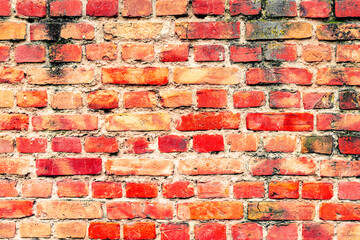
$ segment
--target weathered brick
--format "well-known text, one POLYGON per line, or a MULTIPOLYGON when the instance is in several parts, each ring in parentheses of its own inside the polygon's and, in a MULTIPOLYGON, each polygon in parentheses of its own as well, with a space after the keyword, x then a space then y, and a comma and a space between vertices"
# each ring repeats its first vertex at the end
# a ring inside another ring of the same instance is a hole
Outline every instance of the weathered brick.
POLYGON ((85 197, 87 196, 89 192, 89 188, 88 183, 84 181, 78 180, 65 179, 57 182, 57 186, 58 188, 57 193, 58 197, 68 197, 73 198, 73 197, 77 198, 81 197, 85 197))
POLYGON ((108 22, 110 23, 105 23, 104 27, 104 31, 105 39, 108 40, 114 39, 131 40, 129 39, 138 40, 153 39, 157 39, 161 36, 162 30, 164 27, 163 23, 159 22, 135 22, 131 23, 127 22, 117 23, 108 22))
POLYGON ((281 91, 271 91, 269 94, 269 104, 270 108, 300 108, 301 95, 299 91, 283 90, 279 90, 281 91))
POLYGON ((356 221, 359 221, 360 219, 359 204, 355 203, 322 203, 321 202, 319 212, 321 221, 322 220, 326 220, 347 221, 352 220, 356 221))
POLYGON ((339 62, 360 62, 360 45, 358 44, 355 44, 351 45, 337 45, 336 50, 336 61, 339 62))
POLYGON ((312 131, 314 124, 314 115, 307 113, 248 113, 246 119, 247 129, 257 131, 312 131))
POLYGON ((185 115, 181 116, 181 118, 176 121, 176 129, 180 131, 190 131, 209 130, 232 129, 238 129, 240 121, 240 114, 231 112, 203 112, 201 113, 192 113, 185 115))
POLYGON ((234 198, 239 198, 243 199, 252 198, 262 198, 265 196, 265 192, 264 183, 262 182, 236 182, 238 183, 234 183, 234 188, 233 190, 234 194, 234 198))
POLYGON ((20 107, 26 108, 33 107, 39 108, 46 107, 47 105, 47 99, 48 99, 47 95, 47 91, 20 91, 18 92, 17 93, 17 105, 20 107))
POLYGON ((173 170, 174 166, 172 161, 168 160, 164 160, 144 158, 138 159, 108 159, 105 164, 105 170, 108 175, 121 175, 119 176, 128 175, 134 175, 155 176, 169 176, 173 174, 173 170))
POLYGON ((1 200, 0 203, 0 218, 6 218, 10 219, 12 218, 16 219, 20 218, 29 217, 33 215, 33 201, 13 200, 1 200))
POLYGON ((138 240, 151 239, 155 239, 156 237, 156 228, 155 223, 147 222, 136 222, 138 223, 126 224, 124 226, 124 231, 123 229, 124 236, 124 240, 138 240))
POLYGON ((0 140, 0 153, 9 153, 14 151, 14 142, 12 138, 8 137, 1 137, 0 140))
POLYGON ((89 226, 89 238, 94 239, 120 239, 120 225, 119 223, 107 222, 91 222, 89 226))
POLYGON ((127 138, 125 145, 125 153, 130 153, 141 154, 154 152, 154 149, 151 148, 150 145, 151 144, 148 138, 144 137, 132 137, 128 139, 127 138))
POLYGON ((160 61, 163 62, 183 62, 188 61, 189 53, 189 44, 168 44, 164 46, 163 46, 160 53, 160 61))
POLYGON ((92 194, 93 198, 109 198, 107 199, 116 198, 121 198, 122 196, 122 184, 119 182, 113 182, 97 181, 92 183, 92 194))
POLYGON ((240 22, 229 22, 220 21, 216 22, 175 22, 175 32, 179 37, 181 39, 236 39, 240 38, 240 22))
POLYGON ((160 228, 161 236, 161 240, 169 240, 173 239, 184 240, 190 240, 189 227, 190 226, 186 223, 173 223, 175 224, 170 223, 168 224, 161 224, 160 228))
POLYGON ((82 221, 69 221, 67 222, 55 222, 54 225, 54 236, 58 238, 85 238, 87 226, 86 222, 82 221))
POLYGON ((24 175, 28 174, 29 170, 29 161, 28 159, 18 158, 0 158, 0 174, 13 175, 24 175))
POLYGON ((315 206, 313 203, 293 202, 277 201, 279 202, 250 202, 248 206, 248 220, 260 220, 264 221, 269 220, 313 220, 315 215, 315 206))
POLYGON ((285 199, 283 198, 290 199, 295 199, 299 198, 299 183, 297 180, 296 182, 292 181, 280 181, 282 182, 277 181, 275 182, 273 181, 269 183, 269 198, 274 199, 285 199))
POLYGON ((98 137, 87 137, 85 141, 84 146, 86 152, 105 153, 114 153, 118 151, 119 149, 118 144, 116 140, 116 138, 109 138, 102 136, 98 137))
POLYGON ((79 131, 84 130, 89 131, 98 129, 98 117, 93 115, 89 115, 83 114, 85 115, 48 115, 36 116, 32 117, 32 123, 34 131, 42 131, 46 130, 51 131, 60 131, 67 130, 72 131, 77 130, 79 131))
POLYGON ((224 198, 229 197, 230 192, 230 188, 228 183, 224 182, 219 182, 210 181, 206 182, 198 182, 197 186, 197 190, 198 198, 224 198))
POLYGON ((338 238, 345 240, 350 240, 355 239, 360 237, 360 224, 356 223, 348 223, 346 224, 339 224, 337 227, 337 232, 338 238))
POLYGON ((315 153, 326 154, 330 154, 332 153, 333 145, 333 140, 332 136, 302 136, 301 139, 301 152, 304 153, 315 153))
POLYGON ((40 219, 97 219, 103 217, 103 213, 101 208, 102 204, 98 202, 91 201, 39 201, 37 205, 37 218, 40 219))
POLYGON ((127 17, 146 17, 152 14, 152 7, 151 0, 124 0, 123 3, 123 7, 122 16, 127 17))
POLYGON ((360 161, 349 161, 338 159, 334 159, 336 160, 322 160, 320 163, 320 174, 321 176, 330 177, 355 177, 360 176, 360 161))
POLYGON ((11 0, 0 0, 0 16, 10 16, 11 14, 11 0))
POLYGON ((344 200, 342 199, 353 200, 360 200, 360 183, 358 182, 340 182, 339 184, 338 195, 339 199, 344 200))
POLYGON ((227 104, 227 92, 226 90, 208 89, 201 89, 196 92, 197 98, 197 106, 200 108, 226 108, 227 104))
POLYGON ((195 225, 194 231, 196 240, 226 240, 226 225, 221 223, 203 223, 201 224, 195 225))
POLYGON ((10 47, 8 46, 2 46, 1 44, 0 49, 0 62, 7 62, 9 60, 10 54, 10 47))
POLYGON ((16 139, 16 145, 19 152, 24 153, 44 153, 46 152, 47 144, 47 139, 45 138, 37 138, 33 137, 31 138, 19 137, 17 138, 16 139))
POLYGON ((76 137, 54 137, 52 140, 52 145, 51 147, 54 152, 62 152, 77 153, 81 153, 82 149, 82 146, 80 138, 76 137))
POLYGON ((126 186, 126 197, 129 198, 156 198, 158 195, 158 184, 156 183, 147 182, 139 183, 135 183, 129 182, 131 183, 126 183, 125 188, 126 186))
POLYGON ((236 224, 231 227, 231 229, 233 240, 245 240, 243 239, 252 240, 262 240, 263 238, 263 233, 262 226, 255 223, 249 223, 251 222, 247 223, 242 223, 236 224))
MULTIPOLYGON (((0 224, 0 237, 3 238, 14 238, 16 233, 16 223, 14 222, 6 222, 2 221, 0 224)), ((0 8, 0 12, 1 14, 1 10, 0 8)))
POLYGON ((274 43, 266 45, 264 52, 265 59, 271 61, 296 61, 297 57, 297 48, 296 44, 292 44, 284 43, 285 44, 277 43, 274 43))
POLYGON ((227 136, 227 144, 230 145, 230 151, 238 151, 242 152, 244 151, 253 152, 257 151, 259 144, 259 136, 255 134, 231 134, 227 136))
POLYGON ((306 0, 301 2, 300 3, 300 15, 301 17, 310 18, 327 18, 330 16, 331 10, 331 6, 330 2, 322 0, 306 0))
POLYGON ((236 63, 241 62, 258 62, 262 60, 262 49, 260 46, 254 45, 233 45, 231 46, 230 47, 230 59, 231 61, 236 63))
POLYGON ((330 199, 333 197, 333 184, 328 182, 305 182, 307 183, 303 183, 302 190, 302 197, 305 199, 319 199, 323 200, 330 199))
POLYGON ((273 17, 293 17, 297 16, 297 8, 296 1, 294 0, 268 0, 266 3, 266 8, 265 6, 266 13, 268 16, 273 17))
POLYGON ((135 113, 131 114, 123 113, 125 114, 111 115, 106 117, 105 122, 105 126, 107 131, 161 131, 170 130, 170 114, 163 112, 158 113, 149 113, 139 114, 135 113))
POLYGON ((359 80, 360 82, 360 68, 320 68, 319 70, 318 68, 317 78, 316 80, 318 85, 356 85, 354 86, 360 85, 359 80))
POLYGON ((51 97, 51 107, 54 109, 77 109, 81 107, 83 103, 82 102, 82 97, 80 92, 60 92, 53 94, 51 97))
POLYGON ((51 159, 36 159, 36 174, 39 176, 56 176, 77 175, 96 175, 102 173, 102 162, 101 158, 55 158, 51 159))
POLYGON ((304 223, 302 227, 302 236, 304 240, 325 240, 332 239, 332 238, 334 234, 334 225, 330 223, 304 223))
POLYGON ((243 206, 242 202, 234 201, 204 201, 202 202, 183 202, 177 204, 177 215, 180 220, 212 220, 216 219, 218 220, 243 219, 243 206))
POLYGON ((34 17, 45 17, 46 15, 46 0, 39 0, 35 1, 31 0, 17 0, 16 5, 17 16, 34 17))
POLYGON ((191 159, 180 160, 179 165, 179 170, 178 170, 181 174, 190 175, 206 175, 229 174, 241 174, 244 170, 243 161, 238 159, 222 158, 214 158, 210 159, 198 159, 196 162, 191 159))
POLYGON ((168 75, 169 71, 167 68, 145 67, 147 68, 124 67, 118 68, 102 68, 102 83, 109 84, 120 84, 143 85, 166 85, 168 82, 168 75))
POLYGON ((264 105, 265 103, 265 93, 261 91, 236 91, 238 92, 234 92, 233 97, 234 107, 237 108, 246 108, 259 107, 264 105))
POLYGON ((199 62, 216 61, 224 61, 225 59, 225 50, 224 46, 220 45, 198 45, 194 46, 195 61, 199 62))
POLYGON ((11 40, 9 41, 18 40, 25 40, 26 36, 26 29, 27 25, 26 23, 10 22, 1 22, 0 25, 0 40, 11 40))
POLYGON ((302 22, 277 22, 273 21, 271 22, 255 21, 257 22, 246 23, 246 40, 261 40, 284 39, 299 39, 310 38, 312 35, 312 26, 310 23, 302 22))
POLYGON ((223 84, 224 85, 231 85, 238 84, 240 79, 237 76, 239 69, 232 67, 208 67, 196 68, 180 67, 174 69, 174 82, 181 84, 202 84, 219 85, 223 84))
POLYGON ((283 225, 278 224, 274 225, 268 227, 268 233, 267 240, 280 240, 284 239, 289 240, 297 240, 298 238, 298 225, 295 223, 291 223, 283 225))
POLYGON ((91 83, 94 78, 94 70, 80 67, 78 68, 64 68, 56 70, 48 68, 30 68, 27 72, 27 80, 29 84, 41 85, 54 84, 52 85, 73 84, 84 84, 91 83))
POLYGON ((86 9, 86 15, 94 17, 102 17, 100 16, 107 17, 113 17, 118 15, 118 0, 90 0, 87 2, 86 9))
POLYGON ((159 136, 158 139, 158 147, 159 151, 163 153, 180 152, 187 152, 188 150, 189 141, 187 137, 183 136, 175 135, 166 135, 164 136, 159 136))
MULTIPOLYGON (((0 181, 0 197, 16 197, 19 195, 17 189, 16 190, 17 181, 14 180, 2 179, 0 181)), ((1 237, 1 233, 0 235, 1 237)))
POLYGON ((272 137, 273 136, 264 136, 264 142, 263 140, 264 148, 267 152, 294 152, 296 149, 296 145, 297 141, 295 136, 281 135, 280 135, 272 137))
POLYGON ((358 0, 336 0, 335 3, 335 13, 336 17, 344 18, 345 17, 360 17, 360 10, 359 12, 360 5, 360 1, 358 0))
POLYGON ((222 135, 218 135, 200 134, 202 135, 197 135, 193 136, 193 147, 194 151, 200 153, 215 152, 224 151, 224 140, 222 135))
POLYGON ((23 238, 48 238, 50 237, 52 232, 50 223, 37 222, 33 221, 30 222, 28 221, 24 222, 21 222, 20 225, 19 229, 20 231, 20 236, 23 238))
POLYGON ((154 60, 154 46, 149 44, 125 44, 123 45, 122 46, 122 59, 125 61, 139 61, 150 62, 154 60))
POLYGON ((124 93, 123 97, 124 105, 125 108, 152 108, 156 106, 156 93, 151 91, 136 91, 132 92, 128 92, 124 93))
POLYGON ((359 24, 334 23, 331 23, 327 24, 323 24, 317 25, 316 33, 319 40, 351 40, 360 39, 360 33, 359 24))
POLYGON ((18 83, 22 81, 25 77, 24 71, 22 71, 22 70, 10 67, 2 67, 4 68, 0 68, 0 83, 18 83))
POLYGON ((307 45, 303 47, 302 52, 302 57, 304 61, 309 62, 326 62, 331 61, 331 46, 327 44, 310 44, 312 45, 307 45))
POLYGON ((112 220, 117 219, 130 219, 141 218, 160 219, 164 220, 173 218, 173 207, 172 203, 147 202, 111 202, 106 205, 108 216, 108 218, 112 220))
POLYGON ((10 108, 14 106, 14 95, 12 91, 8 90, 0 90, 0 108, 10 108))
POLYGON ((100 90, 98 91, 89 93, 87 98, 88 106, 91 109, 109 109, 118 108, 119 99, 118 98, 118 94, 116 91, 112 90, 100 90))
POLYGON ((82 14, 82 2, 79 0, 55 0, 51 2, 50 3, 50 16, 55 17, 80 17, 82 14))
POLYGON ((166 16, 170 15, 177 16, 185 15, 187 14, 188 0, 179 0, 175 1, 169 0, 156 0, 156 15, 159 16, 166 16))
POLYGON ((352 114, 318 114, 317 117, 317 129, 321 131, 333 130, 338 131, 360 131, 360 115, 352 114))
POLYGON ((46 53, 45 51, 45 47, 41 45, 18 45, 15 50, 15 60, 17 63, 44 62, 45 62, 45 57, 46 53))
POLYGON ((230 0, 229 2, 230 8, 230 12, 231 16, 235 16, 240 14, 245 15, 257 15, 260 13, 261 9, 261 1, 255 0, 230 0))
POLYGON ((316 171, 316 165, 314 160, 304 157, 297 157, 293 158, 289 158, 279 159, 281 158, 273 159, 259 159, 255 158, 250 160, 249 165, 251 173, 255 176, 259 176, 282 175, 314 175, 316 171))
POLYGON ((29 123, 29 119, 28 115, 24 114, 0 114, 0 130, 15 130, 19 131, 28 130, 29 123))
POLYGON ((194 185, 188 181, 177 181, 179 182, 175 182, 167 183, 163 184, 162 193, 163 191, 163 196, 166 198, 189 198, 195 196, 194 185))
POLYGON ((61 26, 60 37, 64 39, 84 40, 93 40, 95 36, 95 30, 93 25, 86 23, 67 23, 61 26))
POLYGON ((50 62, 81 62, 82 57, 82 53, 81 46, 69 44, 56 44, 58 45, 53 45, 49 47, 49 54, 50 62))
POLYGON ((111 43, 104 43, 100 44, 87 44, 86 47, 86 53, 87 59, 91 61, 106 60, 116 60, 117 58, 117 47, 115 44, 111 43))
POLYGON ((183 107, 187 107, 192 105, 192 95, 190 91, 184 90, 160 90, 159 92, 160 98, 160 102, 163 107, 172 108, 183 107))
POLYGON ((276 68, 250 68, 246 73, 246 83, 249 85, 255 85, 278 84, 288 84, 307 85, 311 85, 312 79, 312 74, 309 70, 302 68, 296 68, 278 67, 280 68, 274 67, 276 68))
POLYGON ((311 92, 307 93, 303 93, 303 100, 304 108, 307 109, 328 109, 333 108, 334 104, 334 94, 330 92, 311 92))
POLYGON ((360 93, 355 91, 342 91, 339 93, 340 109, 347 110, 360 110, 360 93))
POLYGON ((339 151, 343 154, 360 154, 360 137, 352 136, 342 136, 338 138, 338 143, 339 151))

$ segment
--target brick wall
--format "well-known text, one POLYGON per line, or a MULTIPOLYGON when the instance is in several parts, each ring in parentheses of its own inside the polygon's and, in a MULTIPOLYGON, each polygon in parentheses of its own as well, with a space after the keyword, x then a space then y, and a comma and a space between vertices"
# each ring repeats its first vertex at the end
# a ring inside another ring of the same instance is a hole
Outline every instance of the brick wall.
POLYGON ((0 0, 0 231, 0 238, 53 238, 200 240, 301 240, 356 240, 360 239, 360 140, 360 43, 360 0, 191 0, 0 0))

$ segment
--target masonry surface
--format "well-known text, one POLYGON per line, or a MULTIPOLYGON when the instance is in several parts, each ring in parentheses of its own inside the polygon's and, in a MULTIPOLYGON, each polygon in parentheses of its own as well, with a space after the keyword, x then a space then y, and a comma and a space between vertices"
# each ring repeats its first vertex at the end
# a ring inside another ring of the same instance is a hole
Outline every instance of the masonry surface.
POLYGON ((17 239, 33 238, 50 239, 77 238, 83 239, 232 240, 360 240, 360 66, 360 0, 162 0, 0 0, 0 238, 17 239))

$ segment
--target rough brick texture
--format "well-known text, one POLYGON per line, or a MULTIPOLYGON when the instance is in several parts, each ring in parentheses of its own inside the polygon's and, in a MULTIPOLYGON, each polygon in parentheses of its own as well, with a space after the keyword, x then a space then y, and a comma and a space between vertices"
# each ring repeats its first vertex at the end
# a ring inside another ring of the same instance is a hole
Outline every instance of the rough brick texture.
POLYGON ((0 176, 0 239, 87 239, 166 240, 360 240, 360 42, 360 0, 0 0, 0 176))

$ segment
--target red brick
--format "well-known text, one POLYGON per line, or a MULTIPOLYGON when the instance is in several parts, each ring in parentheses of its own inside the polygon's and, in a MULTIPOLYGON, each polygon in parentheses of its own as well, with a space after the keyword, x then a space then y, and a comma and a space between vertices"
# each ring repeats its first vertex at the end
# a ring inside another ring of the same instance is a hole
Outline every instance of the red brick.
POLYGON ((311 85, 312 79, 312 74, 309 70, 301 68, 289 68, 281 67, 279 68, 251 68, 247 71, 246 76, 246 81, 247 85, 280 84, 288 84, 307 85, 311 85))
POLYGON ((262 240, 263 238, 263 233, 262 226, 259 225, 255 223, 242 223, 234 225, 231 228, 233 240, 262 240))
POLYGON ((322 182, 306 182, 308 183, 303 183, 302 192, 302 197, 305 199, 318 199, 322 200, 331 199, 333 195, 333 185, 332 183, 322 182))
POLYGON ((122 46, 122 59, 125 61, 139 61, 150 62, 154 60, 154 45, 148 44, 125 44, 123 45, 122 46))
POLYGON ((312 114, 306 113, 248 113, 246 119, 247 129, 257 131, 312 131, 314 123, 314 118, 312 114))
POLYGON ((36 166, 37 170, 36 172, 37 176, 60 176, 65 175, 63 176, 70 175, 96 175, 102 173, 102 162, 101 158, 59 158, 55 159, 36 159, 36 166))
POLYGON ((317 117, 317 129, 323 131, 329 130, 344 131, 360 131, 360 115, 350 114, 318 114, 317 117))
POLYGON ((29 170, 29 161, 28 159, 14 158, 0 158, 0 164, 1 162, 0 169, 0 174, 13 175, 24 175, 28 174, 29 170))
POLYGON ((343 85, 356 86, 360 85, 359 80, 360 82, 360 68, 319 68, 317 73, 317 77, 316 81, 318 85, 337 85, 339 86, 343 85))
POLYGON ((87 59, 91 61, 106 60, 116 60, 117 58, 117 45, 116 45, 112 43, 104 43, 100 44, 87 44, 86 47, 86 53, 87 59))
MULTIPOLYGON (((17 182, 17 181, 5 179, 0 179, 0 197, 16 197, 18 196, 18 192, 16 188, 17 182)), ((1 230, 1 226, 0 228, 1 230)), ((1 237, 1 233, 0 235, 1 237)))
POLYGON ((159 16, 166 16, 170 15, 177 16, 185 15, 187 14, 188 0, 179 0, 175 1, 169 0, 156 0, 156 15, 159 16))
POLYGON ((270 108, 300 108, 301 95, 299 91, 281 90, 283 91, 271 91, 269 95, 269 102, 270 108))
POLYGON ((23 197, 42 198, 47 198, 51 197, 52 193, 52 187, 53 183, 51 181, 45 180, 33 179, 29 179, 25 181, 24 181, 22 185, 22 195, 23 197))
POLYGON ((198 182, 197 186, 197 190, 198 198, 224 198, 229 197, 230 192, 229 185, 228 183, 220 182, 213 182, 207 181, 209 182, 198 182))
POLYGON ((26 36, 26 30, 27 24, 23 22, 22 23, 18 22, 1 22, 0 25, 0 40, 9 40, 13 41, 18 40, 25 40, 26 36))
POLYGON ((105 170, 108 175, 117 175, 124 176, 131 175, 154 176, 169 176, 173 174, 173 170, 174 166, 172 161, 168 160, 158 159, 151 159, 141 158, 139 159, 108 159, 105 164, 105 170))
POLYGON ((36 116, 32 117, 33 130, 36 131, 51 130, 49 131, 70 130, 83 130, 90 131, 98 129, 98 120, 97 116, 84 114, 82 115, 48 115, 36 116))
MULTIPOLYGON (((0 223, 0 237, 3 238, 14 238, 16 233, 16 223, 14 222, 4 222, 4 221, 0 223)), ((0 12, 1 14, 1 10, 0 8, 0 12)), ((1 0, 0 3, 1 5, 1 0)))
POLYGON ((234 184, 234 188, 233 190, 234 194, 234 198, 246 198, 244 199, 251 198, 263 198, 265 195, 264 183, 262 182, 238 182, 234 184))
POLYGON ((18 92, 17 93, 17 106, 25 108, 34 107, 39 108, 48 106, 47 105, 47 91, 20 91, 18 92))
POLYGON ((197 96, 197 107, 200 108, 226 108, 227 104, 227 92, 226 90, 208 89, 201 89, 196 92, 197 96))
POLYGON ((10 16, 11 14, 11 0, 0 0, 0 16, 10 16))
POLYGON ((322 220, 345 221, 359 221, 360 219, 359 204, 355 203, 321 203, 320 206, 319 212, 321 221, 322 220))
POLYGON ((103 217, 102 205, 100 202, 88 201, 38 201, 37 208, 37 218, 40 219, 98 219, 103 217))
POLYGON ((20 218, 29 217, 33 215, 33 201, 12 200, 4 200, 0 201, 0 218, 9 218, 7 219, 13 218, 15 219, 20 218))
POLYGON ((168 220, 173 218, 173 205, 170 203, 148 202, 111 202, 106 205, 107 208, 108 218, 112 220, 115 219, 131 219, 140 218, 147 219, 145 218, 155 219, 168 220))
POLYGON ((50 16, 55 17, 80 17, 82 14, 82 2, 79 0, 55 0, 50 3, 50 16))
POLYGON ((260 2, 256 0, 230 0, 229 2, 230 8, 230 12, 231 16, 235 16, 240 14, 245 15, 257 15, 260 13, 261 9, 261 2, 260 2))
POLYGON ((14 151, 14 142, 12 138, 5 137, 1 137, 0 140, 0 153, 9 153, 14 151))
POLYGON ((269 198, 274 199, 282 199, 286 198, 291 199, 295 199, 299 198, 299 182, 288 181, 276 182, 275 183, 274 181, 269 183, 269 198))
POLYGON ((303 47, 302 52, 302 59, 307 62, 326 62, 331 61, 331 46, 327 44, 316 44, 318 45, 313 44, 311 45, 307 45, 303 47))
POLYGON ((224 140, 222 135, 216 135, 200 134, 202 135, 197 135, 193 136, 193 150, 199 153, 215 152, 224 151, 224 140))
POLYGON ((126 183, 126 197, 131 198, 156 198, 158 194, 158 186, 156 183, 152 183, 148 182, 149 183, 126 183))
POLYGON ((24 153, 44 153, 46 152, 47 144, 47 139, 45 138, 36 138, 32 137, 32 138, 19 137, 17 138, 16 139, 16 145, 19 152, 24 153))
POLYGON ((127 67, 122 67, 118 68, 102 68, 102 83, 109 84, 121 84, 144 85, 166 85, 168 82, 168 74, 169 70, 166 68, 147 67, 143 68, 127 67))
POLYGON ((300 15, 301 17, 312 18, 327 18, 330 16, 331 10, 331 3, 323 0, 305 0, 300 3, 300 15))
POLYGON ((17 14, 18 16, 35 17, 45 17, 46 15, 46 0, 39 0, 35 1, 31 0, 17 0, 16 7, 17 14))
POLYGON ((321 176, 330 177, 353 177, 360 176, 360 161, 353 161, 339 160, 335 159, 337 160, 322 160, 320 163, 320 174, 321 176))
POLYGON ((250 170, 254 176, 259 176, 282 175, 314 175, 316 171, 316 165, 314 160, 304 157, 297 157, 293 158, 287 158, 279 159, 281 158, 273 159, 251 159, 249 164, 250 170))
POLYGON ((290 223, 286 225, 275 225, 269 226, 267 240, 297 240, 298 238, 298 227, 296 223, 290 223))
POLYGON ((271 221, 276 220, 313 220, 315 215, 315 206, 313 203, 293 202, 281 201, 276 202, 250 202, 248 205, 248 219, 251 220, 271 221))
MULTIPOLYGON (((5 62, 9 60, 10 52, 10 47, 8 46, 0 46, 0 62, 5 62)), ((0 4, 1 6, 1 2, 0 0, 0 4)), ((1 8, 0 10, 1 12, 1 8)))
POLYGON ((100 90, 98 91, 89 93, 87 98, 88 106, 91 109, 109 109, 118 108, 119 104, 119 100, 117 91, 111 90, 100 90))
POLYGON ((268 152, 294 152, 296 149, 296 143, 297 141, 295 136, 278 135, 280 136, 276 136, 272 137, 270 136, 266 136, 265 135, 263 145, 264 143, 264 149, 268 152))
POLYGON ((349 223, 345 224, 345 223, 343 224, 339 224, 337 227, 337 234, 339 239, 348 240, 350 240, 355 239, 360 237, 360 224, 356 223, 349 223))
POLYGON ((334 104, 334 94, 329 92, 311 92, 309 93, 304 93, 303 96, 303 100, 304 108, 307 109, 328 109, 333 108, 334 104))
POLYGON ((194 185, 188 181, 177 181, 179 182, 164 183, 162 188, 163 196, 166 198, 189 198, 194 196, 195 194, 194 189, 194 185))
POLYGON ((128 139, 127 138, 125 145, 125 153, 130 153, 139 154, 150 153, 154 151, 149 145, 151 144, 148 138, 144 137, 132 137, 128 139))
POLYGON ((132 92, 128 92, 124 93, 124 104, 125 108, 151 108, 156 106, 156 96, 155 92, 147 91, 136 91, 132 92))
POLYGON ((167 44, 161 49, 160 56, 160 61, 163 62, 183 62, 188 61, 189 51, 189 44, 167 44))
POLYGON ((225 0, 216 0, 212 1, 204 0, 193 0, 192 4, 194 13, 196 15, 223 15, 225 11, 225 0))
POLYGON ((239 152, 246 151, 253 152, 257 151, 259 144, 259 139, 258 135, 254 134, 231 134, 227 136, 227 142, 230 146, 230 151, 241 151, 239 152))
POLYGON ((168 223, 170 224, 161 224, 160 228, 161 236, 161 240, 170 240, 174 239, 181 240, 190 240, 189 227, 190 226, 186 223, 182 223, 175 224, 168 223))
POLYGON ((198 68, 190 67, 176 67, 173 74, 174 82, 180 84, 196 84, 219 85, 234 85, 239 83, 239 79, 237 75, 239 71, 239 69, 235 67, 196 67, 198 68))
POLYGON ((50 62, 81 62, 82 56, 82 51, 81 46, 68 44, 56 44, 58 45, 53 45, 49 47, 49 54, 50 62))
POLYGON ((45 47, 41 45, 18 45, 15 50, 15 60, 17 63, 44 62, 45 62, 45 56, 46 52, 45 51, 45 47))
POLYGON ((99 137, 87 137, 85 141, 84 146, 86 152, 106 153, 111 153, 118 152, 119 149, 118 144, 116 140, 116 138, 107 138, 103 136, 99 137))
POLYGON ((332 136, 302 136, 301 139, 301 152, 304 153, 315 153, 326 154, 330 154, 332 153, 333 145, 333 140, 332 136))
POLYGON ((156 228, 155 223, 147 222, 138 222, 136 223, 130 224, 126 224, 125 223, 123 233, 124 231, 124 240, 138 240, 151 239, 155 239, 156 237, 156 228))
POLYGON ((89 0, 86 6, 86 15, 96 17, 104 16, 105 17, 113 17, 118 15, 118 0, 89 0))
POLYGON ((302 234, 303 240, 328 240, 333 238, 334 232, 334 225, 330 223, 303 223, 302 230, 302 234))
POLYGON ((183 107, 187 107, 192 105, 192 95, 191 91, 183 90, 162 90, 159 92, 160 98, 160 102, 162 106, 162 107, 171 108, 183 107))
POLYGON ((343 91, 339 93, 340 109, 347 110, 360 110, 360 93, 355 91, 343 91))
POLYGON ((22 70, 10 67, 2 67, 4 68, 0 68, 0 83, 18 83, 22 81, 25 77, 24 71, 22 71, 22 70))
POLYGON ((105 222, 91 222, 89 226, 89 238, 94 239, 120 239, 120 225, 119 223, 105 222))
POLYGON ((80 138, 74 137, 54 137, 52 140, 52 150, 55 152, 64 152, 77 153, 81 153, 82 151, 82 146, 80 138))
POLYGON ((224 46, 220 45, 198 45, 194 46, 195 61, 199 62, 216 61, 224 61, 225 59, 225 51, 224 46))
POLYGON ((230 60, 235 63, 240 62, 258 62, 262 60, 262 49, 260 46, 244 45, 234 45, 230 46, 230 60))
POLYGON ((189 141, 185 136, 171 135, 167 135, 163 136, 159 136, 158 139, 158 147, 159 151, 163 153, 180 152, 187 152, 188 150, 189 141))
POLYGON ((180 160, 179 165, 179 173, 187 175, 206 175, 229 174, 238 174, 243 173, 244 169, 242 160, 226 158, 215 158, 211 159, 199 159, 196 161, 191 160, 193 159, 180 160))
POLYGON ((122 184, 119 182, 113 182, 97 181, 92 183, 92 197, 95 198, 106 198, 110 199, 115 198, 121 198, 122 196, 122 184))
POLYGON ((274 61, 296 61, 297 57, 297 48, 296 44, 289 44, 283 43, 285 44, 277 43, 272 43, 274 44, 270 44, 266 45, 264 52, 265 60, 274 61))
POLYGON ((211 220, 215 219, 220 220, 243 219, 243 206, 242 202, 234 201, 204 201, 202 202, 183 202, 177 204, 177 213, 178 219, 183 220, 211 220))
POLYGON ((64 39, 84 40, 93 40, 95 37, 95 30, 93 25, 86 23, 67 23, 61 26, 60 37, 64 39))
POLYGON ((61 181, 57 182, 57 188, 58 186, 57 194, 60 198, 63 197, 74 197, 76 198, 81 197, 85 197, 87 196, 89 192, 89 188, 88 183, 83 181, 77 180, 66 179, 61 181))
MULTIPOLYGON (((336 52, 336 62, 360 62, 360 45, 358 44, 354 44, 352 45, 337 45, 336 52)), ((360 5, 360 0, 359 3, 360 5)))
POLYGON ((237 91, 239 92, 234 92, 233 99, 235 109, 236 108, 244 108, 259 107, 264 105, 265 103, 265 93, 261 91, 237 91))
POLYGON ((123 7, 122 16, 127 17, 146 17, 152 14, 152 7, 151 0, 124 0, 123 3, 124 9, 123 7))
POLYGON ((194 228, 195 234, 195 239, 198 240, 225 240, 227 239, 226 234, 226 226, 225 224, 217 223, 202 223, 204 224, 195 225, 195 230, 194 228))
POLYGON ((29 120, 29 119, 28 115, 22 114, 0 114, 0 130, 15 130, 19 131, 28 130, 29 120))
POLYGON ((181 39, 236 39, 240 38, 240 22, 229 22, 220 21, 216 22, 177 22, 175 28, 175 32, 179 37, 181 39))
POLYGON ((339 199, 344 200, 342 199, 353 200, 360 200, 360 183, 358 182, 340 182, 339 184, 338 195, 339 199))
POLYGON ((181 119, 176 120, 176 129, 180 131, 190 131, 209 130, 232 129, 238 129, 240 121, 240 114, 236 113, 228 112, 205 112, 201 113, 192 113, 185 115, 181 116, 181 119))
POLYGON ((342 17, 340 18, 347 17, 360 17, 360 9, 359 11, 360 5, 360 1, 358 0, 336 0, 335 3, 335 13, 336 17, 342 17))

